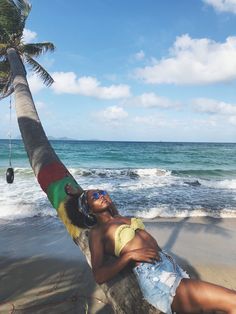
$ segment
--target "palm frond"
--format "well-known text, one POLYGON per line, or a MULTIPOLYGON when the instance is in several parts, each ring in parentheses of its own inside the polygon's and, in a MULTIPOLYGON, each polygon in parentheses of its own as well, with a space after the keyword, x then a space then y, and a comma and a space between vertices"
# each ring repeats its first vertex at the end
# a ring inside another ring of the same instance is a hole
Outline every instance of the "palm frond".
POLYGON ((8 80, 9 76, 2 72, 0 72, 0 83, 2 87, 3 90, 3 88, 8 82, 8 80))
POLYGON ((0 82, 2 85, 6 84, 9 76, 9 74, 5 72, 0 71, 0 82))
POLYGON ((0 14, 0 27, 1 31, 5 36, 8 35, 8 37, 16 36, 20 36, 20 33, 23 32, 24 24, 25 23, 22 23, 21 11, 17 7, 13 0, 0 0, 0 9, 1 7, 0 14))
POLYGON ((52 85, 54 81, 53 79, 47 71, 35 60, 29 55, 27 54, 25 54, 24 57, 27 63, 30 65, 34 72, 36 72, 40 77, 46 86, 48 86, 52 85))
POLYGON ((7 48, 8 48, 7 44, 4 44, 0 42, 0 59, 6 56, 7 48))
POLYGON ((33 58, 41 55, 48 51, 54 51, 55 49, 54 45, 49 42, 41 43, 25 44, 22 39, 25 22, 31 10, 31 5, 28 0, 0 0, 0 98, 12 92, 11 73, 8 62, 7 53, 8 48, 14 48, 21 58, 23 58, 25 62, 29 64, 33 71, 41 77, 45 85, 50 86, 54 81, 48 72, 36 61, 33 58))
POLYGON ((9 60, 2 60, 4 61, 0 61, 0 78, 3 77, 9 76, 8 75, 10 72, 10 65, 8 61, 9 60))
POLYGON ((0 42, 0 49, 5 49, 6 51, 7 47, 7 44, 5 43, 0 42))
POLYGON ((21 13, 22 21, 25 21, 27 18, 31 10, 32 6, 27 0, 15 0, 14 2, 17 7, 20 11, 21 13))
POLYGON ((14 92, 14 89, 12 83, 12 78, 10 72, 8 76, 9 77, 1 78, 0 79, 0 100, 7 97, 14 92))
POLYGON ((0 42, 2 43, 6 43, 10 41, 10 37, 6 30, 1 27, 1 23, 0 26, 0 42))
MULTIPOLYGON (((0 84, 0 100, 1 100, 11 95, 14 91, 14 87, 12 86, 7 90, 6 91, 2 91, 1 88, 1 82, 0 84)), ((4 87, 5 89, 5 86, 4 87)))
MULTIPOLYGON (((0 42, 3 43, 7 43, 7 42, 9 43, 11 39, 9 34, 7 30, 3 28, 1 24, 0 25, 0 42)), ((1 15, 0 18, 1 20, 1 15)))
POLYGON ((33 56, 37 57, 38 56, 45 53, 45 52, 49 51, 53 51, 55 50, 55 46, 52 43, 48 42, 44 42, 46 43, 41 43, 25 44, 23 45, 19 48, 20 52, 25 53, 26 53, 32 57, 33 56))

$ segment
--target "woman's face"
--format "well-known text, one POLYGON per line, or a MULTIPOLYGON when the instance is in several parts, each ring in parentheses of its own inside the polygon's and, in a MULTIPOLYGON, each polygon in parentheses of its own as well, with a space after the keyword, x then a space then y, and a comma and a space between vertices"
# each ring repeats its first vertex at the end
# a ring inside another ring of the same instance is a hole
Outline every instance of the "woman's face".
POLYGON ((98 213, 105 210, 109 208, 109 207, 112 203, 111 199, 107 192, 102 190, 91 190, 87 191, 87 198, 88 204, 90 208, 94 213, 98 213))

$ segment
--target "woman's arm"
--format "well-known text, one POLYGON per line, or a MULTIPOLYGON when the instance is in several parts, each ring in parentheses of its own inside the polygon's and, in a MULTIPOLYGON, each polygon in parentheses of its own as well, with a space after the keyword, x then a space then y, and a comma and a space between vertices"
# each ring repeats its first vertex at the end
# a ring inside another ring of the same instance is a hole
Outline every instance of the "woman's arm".
POLYGON ((118 258, 111 264, 104 264, 104 245, 102 239, 101 232, 96 229, 92 229, 90 233, 89 241, 89 245, 91 254, 91 260, 92 268, 95 280, 99 285, 111 279, 116 275, 126 266, 132 261, 139 261, 152 263, 154 259, 158 259, 157 253, 155 250, 148 248, 133 250, 122 255, 118 258))

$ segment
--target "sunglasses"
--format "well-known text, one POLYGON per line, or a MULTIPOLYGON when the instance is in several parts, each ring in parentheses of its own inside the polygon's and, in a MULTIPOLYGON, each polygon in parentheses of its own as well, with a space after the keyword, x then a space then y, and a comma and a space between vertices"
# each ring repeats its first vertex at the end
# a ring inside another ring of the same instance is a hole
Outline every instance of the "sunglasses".
POLYGON ((92 199, 94 200, 98 200, 100 197, 101 196, 105 196, 109 194, 105 191, 101 190, 101 191, 94 192, 92 195, 92 199))

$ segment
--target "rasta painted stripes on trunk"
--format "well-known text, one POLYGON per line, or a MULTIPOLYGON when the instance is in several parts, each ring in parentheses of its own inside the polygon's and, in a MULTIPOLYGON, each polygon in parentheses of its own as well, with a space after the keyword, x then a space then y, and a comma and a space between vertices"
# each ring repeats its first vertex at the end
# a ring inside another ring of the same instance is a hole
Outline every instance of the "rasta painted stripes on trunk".
POLYGON ((47 194, 48 198, 52 205, 57 211, 60 218, 65 225, 69 233, 74 240, 79 236, 81 229, 78 227, 72 224, 70 220, 66 211, 65 205, 68 198, 68 196, 65 191, 65 185, 69 184, 78 189, 82 190, 81 188, 67 169, 62 163, 58 162, 53 162, 43 167, 40 171, 37 178, 40 185, 43 191, 47 194))
POLYGON ((40 185, 42 189, 45 193, 47 193, 47 189, 50 184, 61 179, 65 177, 71 176, 69 172, 65 166, 60 162, 56 161, 52 162, 53 163, 48 164, 42 168, 41 168, 37 178, 40 185))

